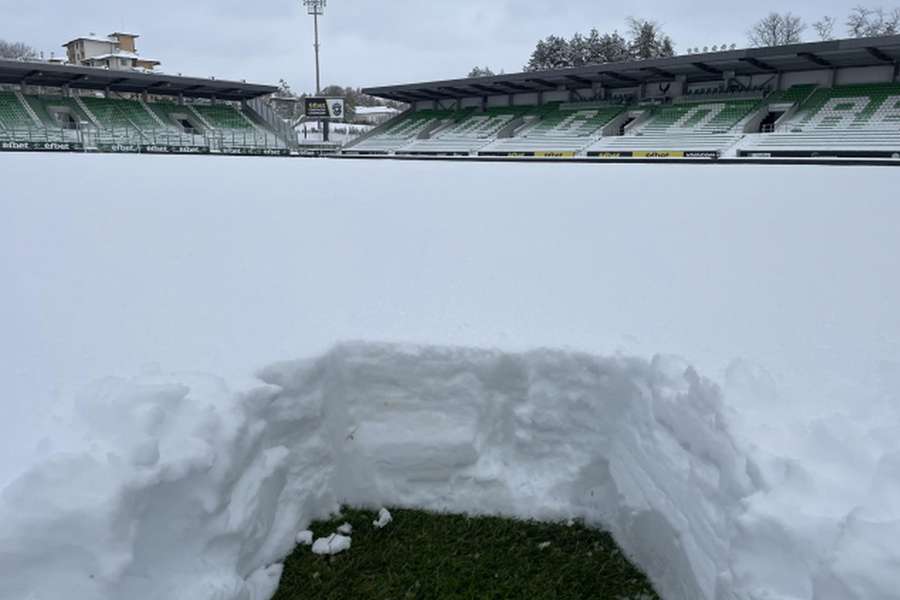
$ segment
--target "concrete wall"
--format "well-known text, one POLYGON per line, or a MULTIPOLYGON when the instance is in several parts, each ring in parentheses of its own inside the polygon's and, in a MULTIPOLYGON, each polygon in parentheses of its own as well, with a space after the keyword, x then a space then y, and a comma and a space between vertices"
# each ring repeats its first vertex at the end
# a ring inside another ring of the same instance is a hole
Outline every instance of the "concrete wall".
POLYGON ((511 95, 499 95, 497 96, 492 96, 488 97, 487 107, 507 107, 511 105, 510 103, 511 95))
POLYGON ((813 70, 791 73, 787 73, 782 76, 782 89, 786 89, 795 85, 812 84, 823 86, 829 86, 832 74, 830 69, 813 70))
POLYGON ((881 66, 842 70, 838 70, 836 78, 836 85, 863 84, 891 81, 893 74, 893 65, 887 65, 881 66))

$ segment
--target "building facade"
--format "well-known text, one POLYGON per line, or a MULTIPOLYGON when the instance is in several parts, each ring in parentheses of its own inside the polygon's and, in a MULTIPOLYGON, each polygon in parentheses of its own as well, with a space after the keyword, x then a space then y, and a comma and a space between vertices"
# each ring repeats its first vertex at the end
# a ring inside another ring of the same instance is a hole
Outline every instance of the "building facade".
POLYGON ((73 65, 97 67, 112 70, 153 70, 160 65, 160 61, 140 56, 137 51, 135 42, 139 35, 121 32, 115 32, 105 37, 92 34, 74 39, 63 45, 67 52, 68 63, 73 65))

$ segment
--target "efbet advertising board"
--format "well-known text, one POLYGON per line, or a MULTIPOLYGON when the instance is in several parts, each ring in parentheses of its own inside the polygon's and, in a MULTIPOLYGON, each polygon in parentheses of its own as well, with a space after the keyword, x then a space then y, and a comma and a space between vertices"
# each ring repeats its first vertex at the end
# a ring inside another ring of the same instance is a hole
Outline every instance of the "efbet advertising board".
POLYGON ((29 151, 52 152, 79 152, 84 151, 84 147, 82 143, 64 142, 34 142, 4 141, 0 143, 0 152, 18 152, 29 151))
POLYGON ((591 151, 586 154, 591 158, 612 159, 630 158, 651 159, 676 159, 683 158, 702 159, 719 159, 719 153, 714 151, 635 151, 619 152, 591 151))
POLYGON ((345 100, 342 98, 313 97, 304 99, 304 114, 308 119, 317 120, 343 120, 345 116, 345 100))

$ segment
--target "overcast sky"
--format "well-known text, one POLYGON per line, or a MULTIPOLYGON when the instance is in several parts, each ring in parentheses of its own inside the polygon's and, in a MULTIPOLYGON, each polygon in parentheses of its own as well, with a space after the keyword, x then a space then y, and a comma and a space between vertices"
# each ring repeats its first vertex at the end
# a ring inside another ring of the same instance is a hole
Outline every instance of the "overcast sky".
MULTIPOLYGON (((321 25, 323 84, 366 86, 465 76, 475 64, 509 72, 520 71, 537 39, 553 34, 568 35, 595 27, 602 31, 621 29, 628 14, 658 20, 675 40, 678 52, 693 46, 732 44, 745 45, 748 25, 771 10, 789 9, 812 22, 829 13, 841 22, 858 0, 797 0, 789 4, 775 0, 748 2, 693 0, 686 2, 647 0, 639 4, 575 0, 553 3, 542 0, 331 0, 321 25)), ((104 35, 123 28, 142 35, 137 48, 142 55, 162 60, 164 72, 273 83, 284 77, 300 92, 314 88, 313 28, 300 0, 164 0, 130 3, 119 0, 0 0, 0 39, 24 41, 42 51, 62 53, 61 45, 70 39, 93 32, 104 35)))

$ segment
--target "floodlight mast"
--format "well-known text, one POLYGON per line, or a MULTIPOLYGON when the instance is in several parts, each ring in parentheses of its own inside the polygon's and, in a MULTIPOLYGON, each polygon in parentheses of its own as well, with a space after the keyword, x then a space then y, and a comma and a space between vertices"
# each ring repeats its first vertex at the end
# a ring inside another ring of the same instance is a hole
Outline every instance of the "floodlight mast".
POLYGON ((319 17, 324 15, 324 10, 328 0, 303 0, 304 5, 307 6, 308 14, 314 16, 314 23, 315 39, 314 43, 316 67, 316 95, 321 94, 320 67, 320 48, 318 28, 318 21, 319 17))
MULTIPOLYGON (((318 21, 319 17, 324 15, 324 10, 327 4, 327 0, 302 0, 308 11, 308 14, 314 16, 314 42, 316 70, 316 96, 321 95, 320 62, 320 47, 318 21)), ((323 141, 329 141, 329 124, 327 120, 322 123, 323 141)))

